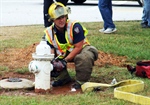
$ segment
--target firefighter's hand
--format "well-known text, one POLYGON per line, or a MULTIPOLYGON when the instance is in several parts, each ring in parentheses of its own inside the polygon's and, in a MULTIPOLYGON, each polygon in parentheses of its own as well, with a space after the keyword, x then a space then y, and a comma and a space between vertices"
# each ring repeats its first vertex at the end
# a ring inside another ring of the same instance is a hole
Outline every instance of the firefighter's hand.
POLYGON ((61 71, 65 69, 66 69, 67 63, 65 60, 61 60, 55 59, 51 61, 52 64, 54 69, 52 70, 57 71, 61 71))
POLYGON ((65 59, 61 59, 63 60, 60 60, 62 64, 63 64, 66 69, 67 65, 67 61, 65 59))

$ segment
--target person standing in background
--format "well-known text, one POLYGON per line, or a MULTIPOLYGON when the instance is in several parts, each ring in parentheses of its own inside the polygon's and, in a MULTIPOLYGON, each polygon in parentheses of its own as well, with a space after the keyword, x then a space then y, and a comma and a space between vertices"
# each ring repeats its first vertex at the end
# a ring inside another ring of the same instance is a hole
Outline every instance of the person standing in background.
POLYGON ((101 14, 102 18, 104 22, 104 24, 103 28, 99 30, 101 33, 109 34, 117 31, 115 24, 113 22, 112 17, 113 13, 112 8, 112 0, 99 0, 98 4, 99 10, 101 14))
POLYGON ((150 28, 150 0, 144 0, 143 12, 141 26, 143 28, 150 28))
MULTIPOLYGON (((52 0, 44 0, 43 10, 44 20, 44 27, 49 27, 52 23, 53 22, 49 20, 48 14, 48 10, 50 6, 54 1, 52 0)), ((65 5, 67 4, 68 0, 57 0, 57 2, 60 2, 65 5)))

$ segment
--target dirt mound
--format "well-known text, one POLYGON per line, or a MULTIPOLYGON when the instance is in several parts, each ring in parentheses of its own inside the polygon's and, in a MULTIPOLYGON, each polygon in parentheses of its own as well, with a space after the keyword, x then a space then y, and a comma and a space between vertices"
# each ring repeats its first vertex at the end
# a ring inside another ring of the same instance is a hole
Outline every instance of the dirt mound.
MULTIPOLYGON (((7 66, 8 68, 12 70, 18 68, 27 67, 29 63, 29 62, 33 60, 32 57, 32 53, 36 52, 35 51, 36 45, 39 43, 34 43, 34 44, 26 48, 20 49, 7 49, 1 52, 0 53, 0 62, 1 66, 4 65, 2 66, 7 66)), ((95 65, 99 66, 103 66, 107 64, 111 65, 122 66, 126 60, 126 57, 122 56, 117 56, 110 54, 105 53, 101 51, 99 51, 98 59, 99 60, 95 61, 95 65)), ((72 67, 74 65, 72 64, 68 64, 68 67, 72 67)))

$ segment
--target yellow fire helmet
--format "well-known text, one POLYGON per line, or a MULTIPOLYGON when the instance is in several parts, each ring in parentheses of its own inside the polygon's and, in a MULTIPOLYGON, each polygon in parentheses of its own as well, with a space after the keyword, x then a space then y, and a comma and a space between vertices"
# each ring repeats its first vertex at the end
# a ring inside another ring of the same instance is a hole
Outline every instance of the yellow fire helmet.
POLYGON ((67 15, 71 12, 70 8, 69 7, 65 7, 62 3, 58 2, 54 2, 49 8, 48 13, 50 17, 50 19, 54 20, 60 17, 60 16, 67 15))

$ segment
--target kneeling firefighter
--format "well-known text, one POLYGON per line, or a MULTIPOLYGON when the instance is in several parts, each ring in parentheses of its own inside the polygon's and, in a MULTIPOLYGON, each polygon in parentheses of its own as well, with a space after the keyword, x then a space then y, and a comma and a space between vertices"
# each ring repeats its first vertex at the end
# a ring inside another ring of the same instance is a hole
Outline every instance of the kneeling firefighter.
POLYGON ((71 12, 69 7, 64 6, 62 3, 58 2, 54 2, 49 8, 49 9, 48 13, 50 18, 53 22, 53 24, 49 27, 46 28, 44 32, 45 32, 45 37, 47 41, 47 43, 51 48, 51 53, 55 54, 55 59, 53 59, 51 63, 53 64, 54 68, 55 69, 51 72, 51 76, 54 77, 55 77, 55 81, 52 84, 53 87, 60 86, 61 86, 70 82, 71 82, 71 78, 67 70, 67 62, 74 62, 75 64, 75 70, 76 72, 75 81, 76 82, 71 85, 76 89, 82 88, 81 87, 81 85, 89 80, 91 76, 93 65, 94 67, 94 61, 97 60, 98 56, 98 52, 96 48, 93 46, 91 46, 86 37, 86 36, 88 33, 87 29, 83 26, 77 21, 73 21, 68 19, 68 14, 71 12))

